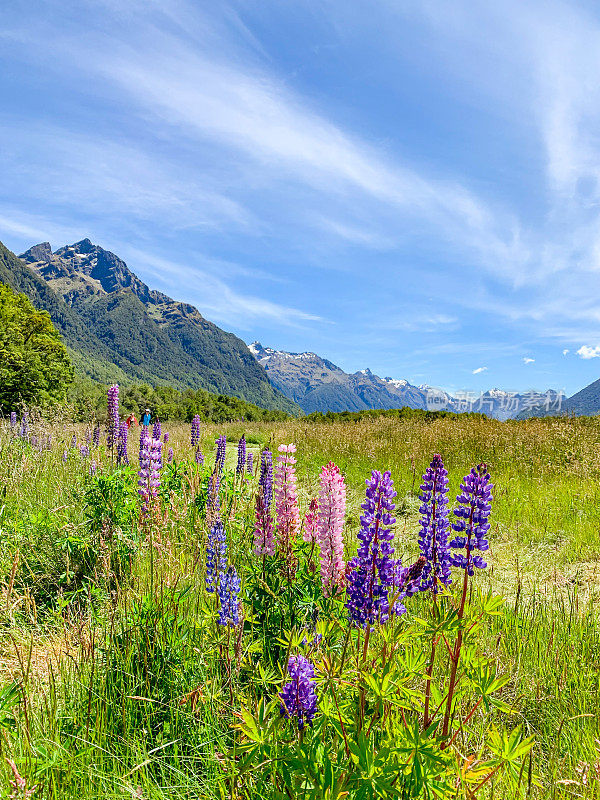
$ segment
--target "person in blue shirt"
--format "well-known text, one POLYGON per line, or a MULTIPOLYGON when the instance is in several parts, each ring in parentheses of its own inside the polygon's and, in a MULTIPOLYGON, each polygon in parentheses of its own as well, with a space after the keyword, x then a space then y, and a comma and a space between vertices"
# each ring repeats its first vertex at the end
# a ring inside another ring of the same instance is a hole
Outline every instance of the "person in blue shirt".
POLYGON ((142 420, 142 424, 144 427, 148 427, 150 425, 151 421, 151 413, 149 409, 147 408, 143 416, 142 420))

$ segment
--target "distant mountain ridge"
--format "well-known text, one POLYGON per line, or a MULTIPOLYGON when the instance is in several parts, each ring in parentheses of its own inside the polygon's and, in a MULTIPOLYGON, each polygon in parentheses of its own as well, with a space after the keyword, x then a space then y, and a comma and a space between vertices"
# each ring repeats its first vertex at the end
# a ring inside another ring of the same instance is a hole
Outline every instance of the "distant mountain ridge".
POLYGON ((298 413, 298 407, 274 388, 241 339, 206 320, 194 306, 176 301, 160 292, 152 290, 137 277, 118 256, 94 244, 87 238, 74 244, 64 246, 53 252, 48 242, 33 246, 18 258, 0 243, 0 281, 29 296, 35 306, 47 309, 65 342, 79 371, 101 381, 147 382, 152 385, 170 385, 177 389, 202 388, 214 393, 235 396, 263 407, 298 413))
POLYGON ((311 352, 293 353, 262 346, 258 341, 249 344, 249 350, 265 369, 272 383, 297 404, 307 413, 334 411, 358 411, 368 409, 391 409, 403 406, 416 409, 445 410, 460 412, 476 411, 501 419, 513 418, 525 409, 535 407, 543 403, 557 403, 558 394, 553 391, 520 393, 491 389, 479 395, 452 396, 441 389, 424 385, 416 386, 405 380, 377 376, 368 369, 349 374, 331 362, 311 352))

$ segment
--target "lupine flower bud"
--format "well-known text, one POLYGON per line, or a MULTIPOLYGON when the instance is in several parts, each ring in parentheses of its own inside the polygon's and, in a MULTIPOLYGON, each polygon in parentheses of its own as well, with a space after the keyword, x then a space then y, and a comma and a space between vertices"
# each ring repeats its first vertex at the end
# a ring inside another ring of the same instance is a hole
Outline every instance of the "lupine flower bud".
POLYGON ((349 564, 351 569, 347 577, 347 607, 350 619, 354 624, 362 626, 385 622, 389 617, 389 605, 388 592, 393 583, 393 534, 391 527, 396 521, 391 512, 396 508, 393 499, 396 495, 389 470, 383 473, 373 469, 371 479, 367 481, 366 499, 361 507, 365 513, 360 517, 361 527, 358 536, 360 543, 356 556, 349 564))
POLYGON ((453 529, 462 535, 455 537, 450 543, 450 547, 456 549, 465 549, 466 554, 453 554, 450 559, 454 565, 466 570, 471 577, 474 573, 474 567, 482 569, 487 566, 486 561, 479 555, 472 556, 472 550, 486 551, 490 548, 486 537, 490 527, 488 520, 491 511, 492 493, 493 485, 490 481, 490 476, 485 463, 481 463, 464 478, 461 487, 461 493, 457 497, 458 504, 453 513, 458 520, 451 525, 453 529))
POLYGON ((420 590, 421 575, 424 567, 427 562, 424 556, 419 556, 416 562, 409 567, 404 568, 400 559, 394 562, 393 581, 390 591, 390 595, 394 598, 392 613, 399 615, 406 613, 406 609, 402 601, 407 597, 410 597, 420 590))
POLYGON ((336 592, 343 582, 345 569, 344 556, 343 530, 346 504, 346 489, 344 479, 339 469, 333 462, 329 462, 321 471, 316 538, 320 548, 321 568, 321 576, 323 591, 326 596, 336 592))
POLYGON ((317 539, 315 539, 318 521, 318 509, 319 507, 317 498, 312 498, 310 502, 309 507, 304 519, 303 536, 303 540, 308 543, 312 543, 317 539))
POLYGON ((240 589, 241 583, 234 566, 229 566, 226 572, 221 572, 219 578, 219 584, 218 593, 221 604, 221 608, 219 612, 218 624, 224 626, 235 626, 239 624, 239 603, 238 596, 240 589))
POLYGON ((427 560, 427 564, 423 567, 421 589, 431 588, 435 594, 439 591, 439 583, 449 585, 452 581, 450 569, 450 553, 448 547, 448 473, 444 466, 441 456, 436 454, 424 474, 420 497, 422 504, 420 508, 421 517, 420 521, 419 546, 422 554, 427 560))
POLYGON ((310 661, 301 655, 290 657, 288 663, 288 673, 291 680, 284 685, 279 695, 282 701, 280 706, 281 714, 288 718, 296 718, 300 731, 307 722, 311 726, 317 709, 316 684, 314 680, 314 668, 310 661))
POLYGON ((275 546, 273 528, 273 523, 269 511, 265 508, 264 498, 260 489, 256 494, 255 507, 254 553, 259 556, 273 556, 275 552, 275 546))
POLYGON ((192 419, 191 428, 191 446, 195 448, 198 444, 200 439, 200 417, 197 413, 192 419))
POLYGON ((296 460, 294 456, 297 448, 294 444, 278 446, 279 453, 275 477, 276 510, 277 522, 277 538, 279 550, 286 558, 291 556, 292 544, 300 528, 300 518, 297 493, 297 482, 295 468, 296 460))
POLYGON ((246 461, 246 442, 245 437, 243 434, 238 443, 238 458, 236 468, 236 475, 243 475, 246 461))
POLYGON ((22 416, 20 428, 19 433, 20 438, 24 439, 28 439, 29 433, 29 422, 28 413, 29 412, 25 411, 22 416))

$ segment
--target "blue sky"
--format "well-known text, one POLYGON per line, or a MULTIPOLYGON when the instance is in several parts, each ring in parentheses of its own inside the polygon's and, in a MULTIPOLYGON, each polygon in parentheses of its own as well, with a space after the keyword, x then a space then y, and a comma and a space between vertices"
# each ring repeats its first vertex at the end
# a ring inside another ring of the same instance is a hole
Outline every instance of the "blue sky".
POLYGON ((369 366, 375 373, 456 390, 553 388, 572 393, 600 376, 600 7, 596 4, 508 0, 502 4, 433 0, 241 0, 213 2, 109 0, 14 1, 0 9, 0 239, 17 253, 44 239, 56 247, 87 237, 118 254, 150 285, 196 305, 206 316, 245 339, 288 350, 314 350, 351 372, 369 366))

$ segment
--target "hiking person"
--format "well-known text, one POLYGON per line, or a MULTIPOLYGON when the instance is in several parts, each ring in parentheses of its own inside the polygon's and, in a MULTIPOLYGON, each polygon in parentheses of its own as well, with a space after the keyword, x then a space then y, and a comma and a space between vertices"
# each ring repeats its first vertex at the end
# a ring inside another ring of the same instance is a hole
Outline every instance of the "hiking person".
POLYGON ((151 414, 150 409, 146 408, 143 417, 142 421, 142 425, 146 428, 150 426, 151 420, 151 414))
POLYGON ((139 423, 137 419, 133 413, 127 417, 126 422, 128 429, 133 425, 139 425, 139 423))

